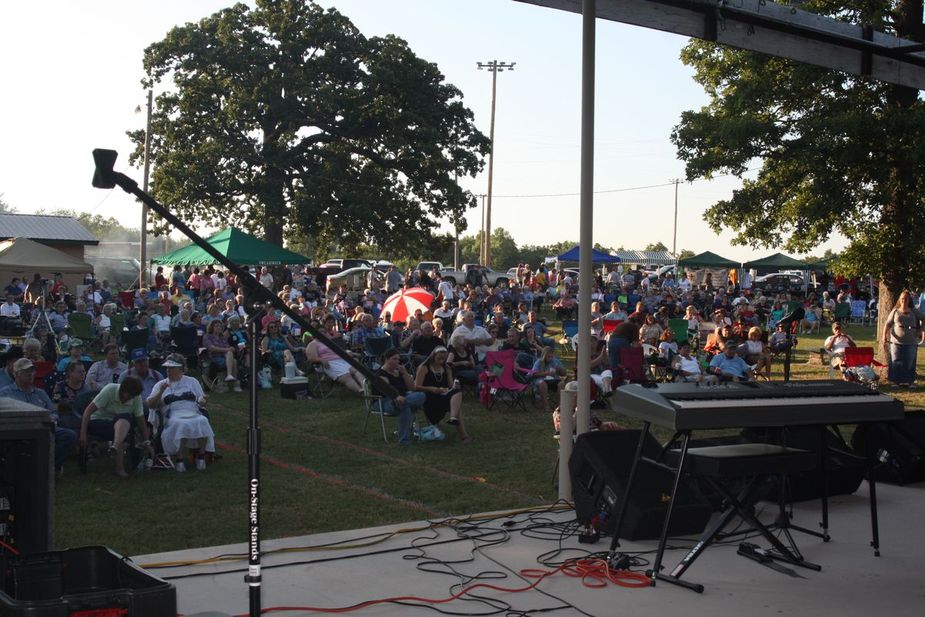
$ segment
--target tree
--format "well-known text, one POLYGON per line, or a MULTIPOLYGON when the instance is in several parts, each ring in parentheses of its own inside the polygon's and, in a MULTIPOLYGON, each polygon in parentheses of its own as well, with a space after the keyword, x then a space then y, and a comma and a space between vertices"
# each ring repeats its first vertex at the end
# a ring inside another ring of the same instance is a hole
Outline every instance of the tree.
POLYGON ((5 213, 10 214, 15 213, 18 211, 12 207, 4 201, 0 193, 0 213, 5 213))
MULTIPOLYGON (((504 270, 519 263, 520 255, 517 245, 509 233, 502 227, 497 227, 493 230, 491 238, 492 256, 494 264, 493 268, 497 270, 504 270)), ((460 237, 462 263, 478 263, 480 255, 480 245, 483 232, 480 230, 476 235, 460 237)))
MULTIPOLYGON (((462 226, 464 210, 475 205, 475 196, 459 187, 455 177, 477 174, 490 143, 473 125, 471 112, 462 104, 460 91, 448 84, 436 66, 417 57, 403 40, 393 36, 366 38, 340 13, 303 0, 257 0, 254 10, 240 3, 197 22, 177 27, 144 51, 145 86, 165 81, 173 87, 159 95, 152 121, 153 194, 193 222, 236 224, 255 232, 262 229, 267 240, 281 245, 285 230, 312 237, 320 253, 336 245, 348 252, 365 242, 396 256, 418 253, 441 218, 462 226)), ((138 146, 131 159, 138 164, 143 152, 144 130, 128 133, 138 146)))
MULTIPOLYGON (((925 136, 925 104, 918 97, 918 91, 754 53, 723 48, 707 42, 691 42, 682 53, 682 60, 695 69, 695 78, 711 98, 701 110, 684 112, 671 137, 685 163, 688 180, 726 172, 740 176, 760 159, 761 167, 755 180, 744 180, 742 188, 709 208, 704 217, 714 230, 733 229, 735 244, 809 252, 837 231, 851 241, 835 265, 842 272, 868 272, 880 278, 880 330, 901 289, 908 285, 918 286, 925 276, 925 261, 919 256, 925 240, 925 218, 920 215, 925 194, 925 152, 920 146, 925 136)), ((925 41, 921 0, 808 0, 802 8, 856 23, 872 24, 875 29, 919 42, 925 41)))
POLYGON ((668 248, 661 241, 656 243, 650 243, 642 250, 652 252, 667 252, 668 248))
POLYGON ((694 256, 697 254, 693 251, 688 249, 682 249, 677 256, 678 261, 679 260, 694 256))

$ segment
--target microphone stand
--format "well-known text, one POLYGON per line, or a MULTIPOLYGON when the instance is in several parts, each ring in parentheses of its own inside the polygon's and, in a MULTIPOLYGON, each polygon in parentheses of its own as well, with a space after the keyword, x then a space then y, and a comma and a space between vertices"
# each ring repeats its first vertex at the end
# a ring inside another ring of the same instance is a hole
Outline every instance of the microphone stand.
POLYGON ((248 574, 244 577, 249 589, 249 617, 259 617, 261 613, 261 592, 262 588, 259 515, 260 507, 260 432, 258 418, 258 359, 257 338, 260 332, 261 317, 264 313, 262 307, 254 306, 247 323, 250 342, 249 356, 250 364, 250 402, 249 425, 247 433, 248 479, 249 494, 248 509, 249 534, 248 539, 248 574))
POLYGON ((124 174, 112 170, 118 155, 114 150, 96 149, 92 152, 96 168, 91 185, 97 188, 112 188, 118 186, 135 197, 184 234, 195 244, 234 274, 247 292, 255 306, 250 321, 251 350, 250 419, 247 435, 249 480, 248 484, 249 568, 245 580, 249 587, 249 599, 250 617, 261 617, 261 588, 259 528, 259 469, 260 437, 257 408, 257 340, 261 310, 257 309, 257 303, 262 303, 264 310, 276 309, 289 316, 306 331, 367 378, 373 389, 385 397, 394 398, 398 396, 398 391, 384 380, 376 379, 371 371, 288 306, 257 281, 253 276, 209 244, 163 205, 138 187, 138 183, 124 174))

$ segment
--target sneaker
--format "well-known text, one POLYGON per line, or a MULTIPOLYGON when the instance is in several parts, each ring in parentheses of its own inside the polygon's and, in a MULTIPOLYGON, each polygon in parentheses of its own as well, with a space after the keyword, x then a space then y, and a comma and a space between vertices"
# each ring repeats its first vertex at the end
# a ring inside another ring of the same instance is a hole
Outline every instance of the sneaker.
POLYGON ((179 461, 175 463, 175 470, 180 473, 185 472, 186 470, 186 466, 184 462, 183 461, 179 461))
POLYGON ((242 389, 239 382, 236 381, 236 382, 233 388, 233 391, 238 393, 242 392, 242 389))
POLYGON ((232 375, 227 375, 225 379, 226 382, 231 382, 236 381, 236 378, 232 375))
POLYGON ((196 461, 196 468, 198 471, 202 471, 206 469, 206 461, 202 458, 198 458, 196 461))

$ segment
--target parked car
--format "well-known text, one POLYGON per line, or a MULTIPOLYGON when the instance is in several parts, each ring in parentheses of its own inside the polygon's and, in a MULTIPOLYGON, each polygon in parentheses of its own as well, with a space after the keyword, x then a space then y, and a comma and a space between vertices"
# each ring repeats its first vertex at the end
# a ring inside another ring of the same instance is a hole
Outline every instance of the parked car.
POLYGON ((349 269, 361 266, 372 267, 370 260, 355 258, 337 258, 331 259, 318 267, 319 271, 324 274, 329 276, 343 271, 349 269))
POLYGON ((794 293, 804 293, 806 289, 806 285, 802 274, 778 272, 761 276, 755 278, 752 284, 752 288, 757 290, 759 289, 766 294, 783 292, 794 293))
POLYGON ((348 289, 355 290, 362 290, 366 288, 367 273, 372 269, 369 265, 359 265, 327 276, 327 283, 328 287, 338 287, 343 284, 347 285, 348 289))
MULTIPOLYGON (((94 267, 94 279, 98 281, 108 280, 111 285, 120 285, 123 287, 128 288, 137 282, 140 270, 140 264, 139 260, 132 257, 87 257, 87 261, 91 263, 94 267)), ((149 276, 153 281, 153 276, 149 276)))

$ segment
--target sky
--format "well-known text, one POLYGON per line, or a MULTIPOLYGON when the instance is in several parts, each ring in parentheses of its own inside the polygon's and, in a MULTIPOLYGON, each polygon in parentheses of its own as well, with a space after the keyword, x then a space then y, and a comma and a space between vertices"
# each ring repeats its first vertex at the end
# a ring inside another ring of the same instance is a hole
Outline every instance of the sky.
MULTIPOLYGON (((140 226, 141 206, 121 190, 103 191, 91 187, 93 147, 114 148, 121 154, 116 168, 141 181, 141 170, 127 166, 132 147, 124 132, 144 127, 145 90, 141 85, 143 48, 162 39, 172 27, 203 18, 233 3, 219 0, 46 0, 45 2, 0 2, 0 77, 4 86, 0 101, 0 197, 21 213, 66 208, 115 218, 127 226, 140 226)), ((578 238, 580 131, 581 17, 577 15, 508 0, 320 0, 319 5, 337 7, 367 36, 394 34, 406 40, 417 55, 437 64, 449 83, 457 86, 486 136, 490 125, 491 74, 477 69, 478 61, 517 62, 514 71, 499 73, 497 88, 492 228, 504 227, 519 245, 540 245, 578 238)), ((684 178, 684 167, 668 137, 683 111, 702 107, 708 100, 678 56, 687 39, 674 35, 598 20, 597 37, 594 241, 605 246, 638 249, 657 241, 673 247, 674 178, 684 178)), ((753 259, 775 251, 731 246, 729 232, 717 236, 703 220, 703 212, 716 201, 730 197, 740 181, 729 177, 679 184, 678 195, 677 249, 711 250, 732 259, 753 259)), ((477 195, 487 192, 487 172, 459 182, 477 195)), ((480 207, 468 213, 468 234, 481 227, 480 207)), ((814 254, 845 246, 842 238, 820 245, 814 254)))

